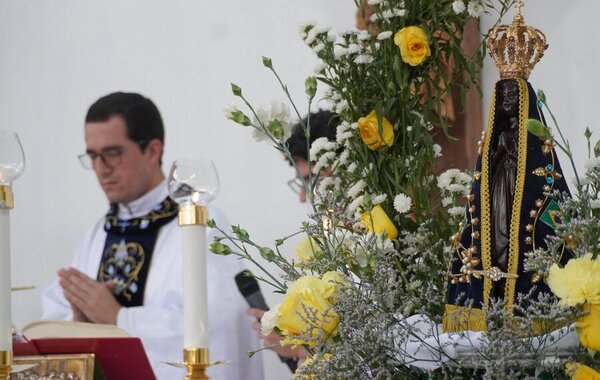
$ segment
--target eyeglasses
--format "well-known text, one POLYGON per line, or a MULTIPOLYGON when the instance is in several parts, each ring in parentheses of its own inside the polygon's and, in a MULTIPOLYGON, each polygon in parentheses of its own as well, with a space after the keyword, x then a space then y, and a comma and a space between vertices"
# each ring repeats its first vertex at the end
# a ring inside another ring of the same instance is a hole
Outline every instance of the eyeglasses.
POLYGON ((294 178, 287 181, 287 184, 294 193, 298 195, 302 192, 305 191, 305 184, 309 182, 309 177, 307 176, 302 178, 294 177, 294 178))
MULTIPOLYGON (((125 147, 117 146, 115 147, 110 147, 103 149, 100 153, 92 152, 94 151, 87 152, 78 156, 78 158, 83 167, 88 170, 92 170, 94 162, 98 157, 102 160, 103 164, 110 168, 116 167, 122 163, 122 157, 126 149, 125 147)), ((145 141, 136 142, 137 146, 138 145, 142 148, 145 141)))

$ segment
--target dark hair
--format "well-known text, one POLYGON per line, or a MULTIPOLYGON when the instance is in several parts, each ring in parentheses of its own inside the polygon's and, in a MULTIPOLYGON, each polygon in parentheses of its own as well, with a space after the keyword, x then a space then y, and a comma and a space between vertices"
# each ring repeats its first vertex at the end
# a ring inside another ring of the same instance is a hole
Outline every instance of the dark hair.
POLYGON ((305 126, 308 121, 305 117, 302 122, 293 126, 291 137, 287 141, 287 145, 290 153, 293 159, 302 159, 308 161, 308 151, 313 142, 318 138, 325 137, 331 141, 335 141, 337 127, 341 121, 338 115, 328 111, 320 111, 310 114, 310 132, 307 145, 307 140, 305 126))
POLYGON ((137 93, 133 93, 115 92, 100 98, 90 106, 86 115, 85 122, 103 122, 108 120, 114 116, 118 116, 122 117, 126 125, 126 134, 129 139, 139 144, 142 151, 144 150, 149 142, 154 139, 158 139, 164 143, 164 128, 162 119, 159 111, 154 103, 149 99, 137 93))

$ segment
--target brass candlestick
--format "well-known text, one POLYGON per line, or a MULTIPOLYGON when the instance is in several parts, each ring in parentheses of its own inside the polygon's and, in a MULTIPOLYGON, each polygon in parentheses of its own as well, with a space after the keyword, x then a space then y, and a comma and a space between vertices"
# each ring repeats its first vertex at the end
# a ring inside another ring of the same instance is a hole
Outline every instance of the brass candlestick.
POLYGON ((185 348, 184 351, 184 363, 187 370, 187 374, 184 380, 207 380, 210 378, 205 374, 206 369, 210 366, 209 359, 209 353, 207 348, 185 348))
POLYGON ((0 380, 7 380, 9 379, 12 368, 12 363, 13 355, 12 351, 0 351, 0 380))
POLYGON ((13 193, 10 185, 0 185, 0 208, 11 209, 14 207, 14 202, 13 193))
POLYGON ((206 225, 208 220, 208 212, 206 207, 201 205, 191 204, 184 204, 180 205, 178 215, 178 222, 180 226, 199 225, 206 225))

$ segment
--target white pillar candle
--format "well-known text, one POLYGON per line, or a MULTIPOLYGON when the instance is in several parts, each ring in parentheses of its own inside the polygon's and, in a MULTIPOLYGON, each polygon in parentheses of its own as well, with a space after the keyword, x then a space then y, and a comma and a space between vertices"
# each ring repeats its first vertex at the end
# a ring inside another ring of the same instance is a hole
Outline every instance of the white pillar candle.
POLYGON ((9 209, 0 207, 0 351, 12 351, 12 319, 11 312, 12 308, 11 299, 11 271, 10 248, 10 228, 9 209))
POLYGON ((207 228, 205 225, 182 225, 181 227, 183 242, 182 246, 183 254, 183 285, 184 319, 184 348, 208 348, 208 322, 207 279, 206 265, 207 253, 207 238, 206 234, 207 228))

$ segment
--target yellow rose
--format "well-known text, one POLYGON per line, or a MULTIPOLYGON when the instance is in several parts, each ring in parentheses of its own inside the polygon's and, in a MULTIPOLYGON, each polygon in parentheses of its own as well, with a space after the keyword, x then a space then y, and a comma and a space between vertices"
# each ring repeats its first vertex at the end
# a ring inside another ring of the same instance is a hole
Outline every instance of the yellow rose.
POLYGON ((322 252, 320 248, 317 244, 315 240, 309 236, 300 242, 296 248, 296 254, 300 260, 300 264, 308 264, 321 254, 322 252))
POLYGON ((587 348, 596 351, 600 351, 600 304, 585 304, 584 309, 587 314, 578 320, 576 324, 576 327, 579 338, 582 345, 587 348))
POLYGON ((381 206, 376 204, 370 212, 368 211, 361 214, 361 220, 372 234, 373 233, 381 234, 385 231, 390 239, 394 239, 398 236, 398 232, 394 224, 387 215, 381 206))
POLYGON ((325 273, 320 280, 317 276, 309 275, 304 276, 295 281, 287 290, 287 294, 295 294, 315 291, 321 294, 328 302, 332 302, 335 298, 337 296, 339 284, 344 282, 344 281, 341 275, 335 272, 329 272, 325 273))
POLYGON ((567 363, 566 365, 567 373, 570 374, 572 380, 600 380, 600 373, 589 367, 585 365, 577 363, 567 363))
POLYGON ((392 124, 384 117, 382 117, 381 134, 376 112, 374 110, 367 116, 358 119, 358 127, 362 140, 370 150, 377 150, 387 146, 391 146, 394 139, 394 133, 392 124))
POLYGON ((333 309, 333 307, 322 294, 315 290, 307 289, 304 292, 288 294, 279 307, 277 326, 286 338, 281 341, 282 345, 291 345, 306 344, 312 346, 316 346, 318 341, 326 339, 336 328, 339 322, 339 317, 333 309))
POLYGON ((424 30, 417 26, 409 26, 403 28, 394 35, 394 42, 400 49, 402 60, 412 66, 418 66, 423 62, 431 55, 428 38, 424 30))

